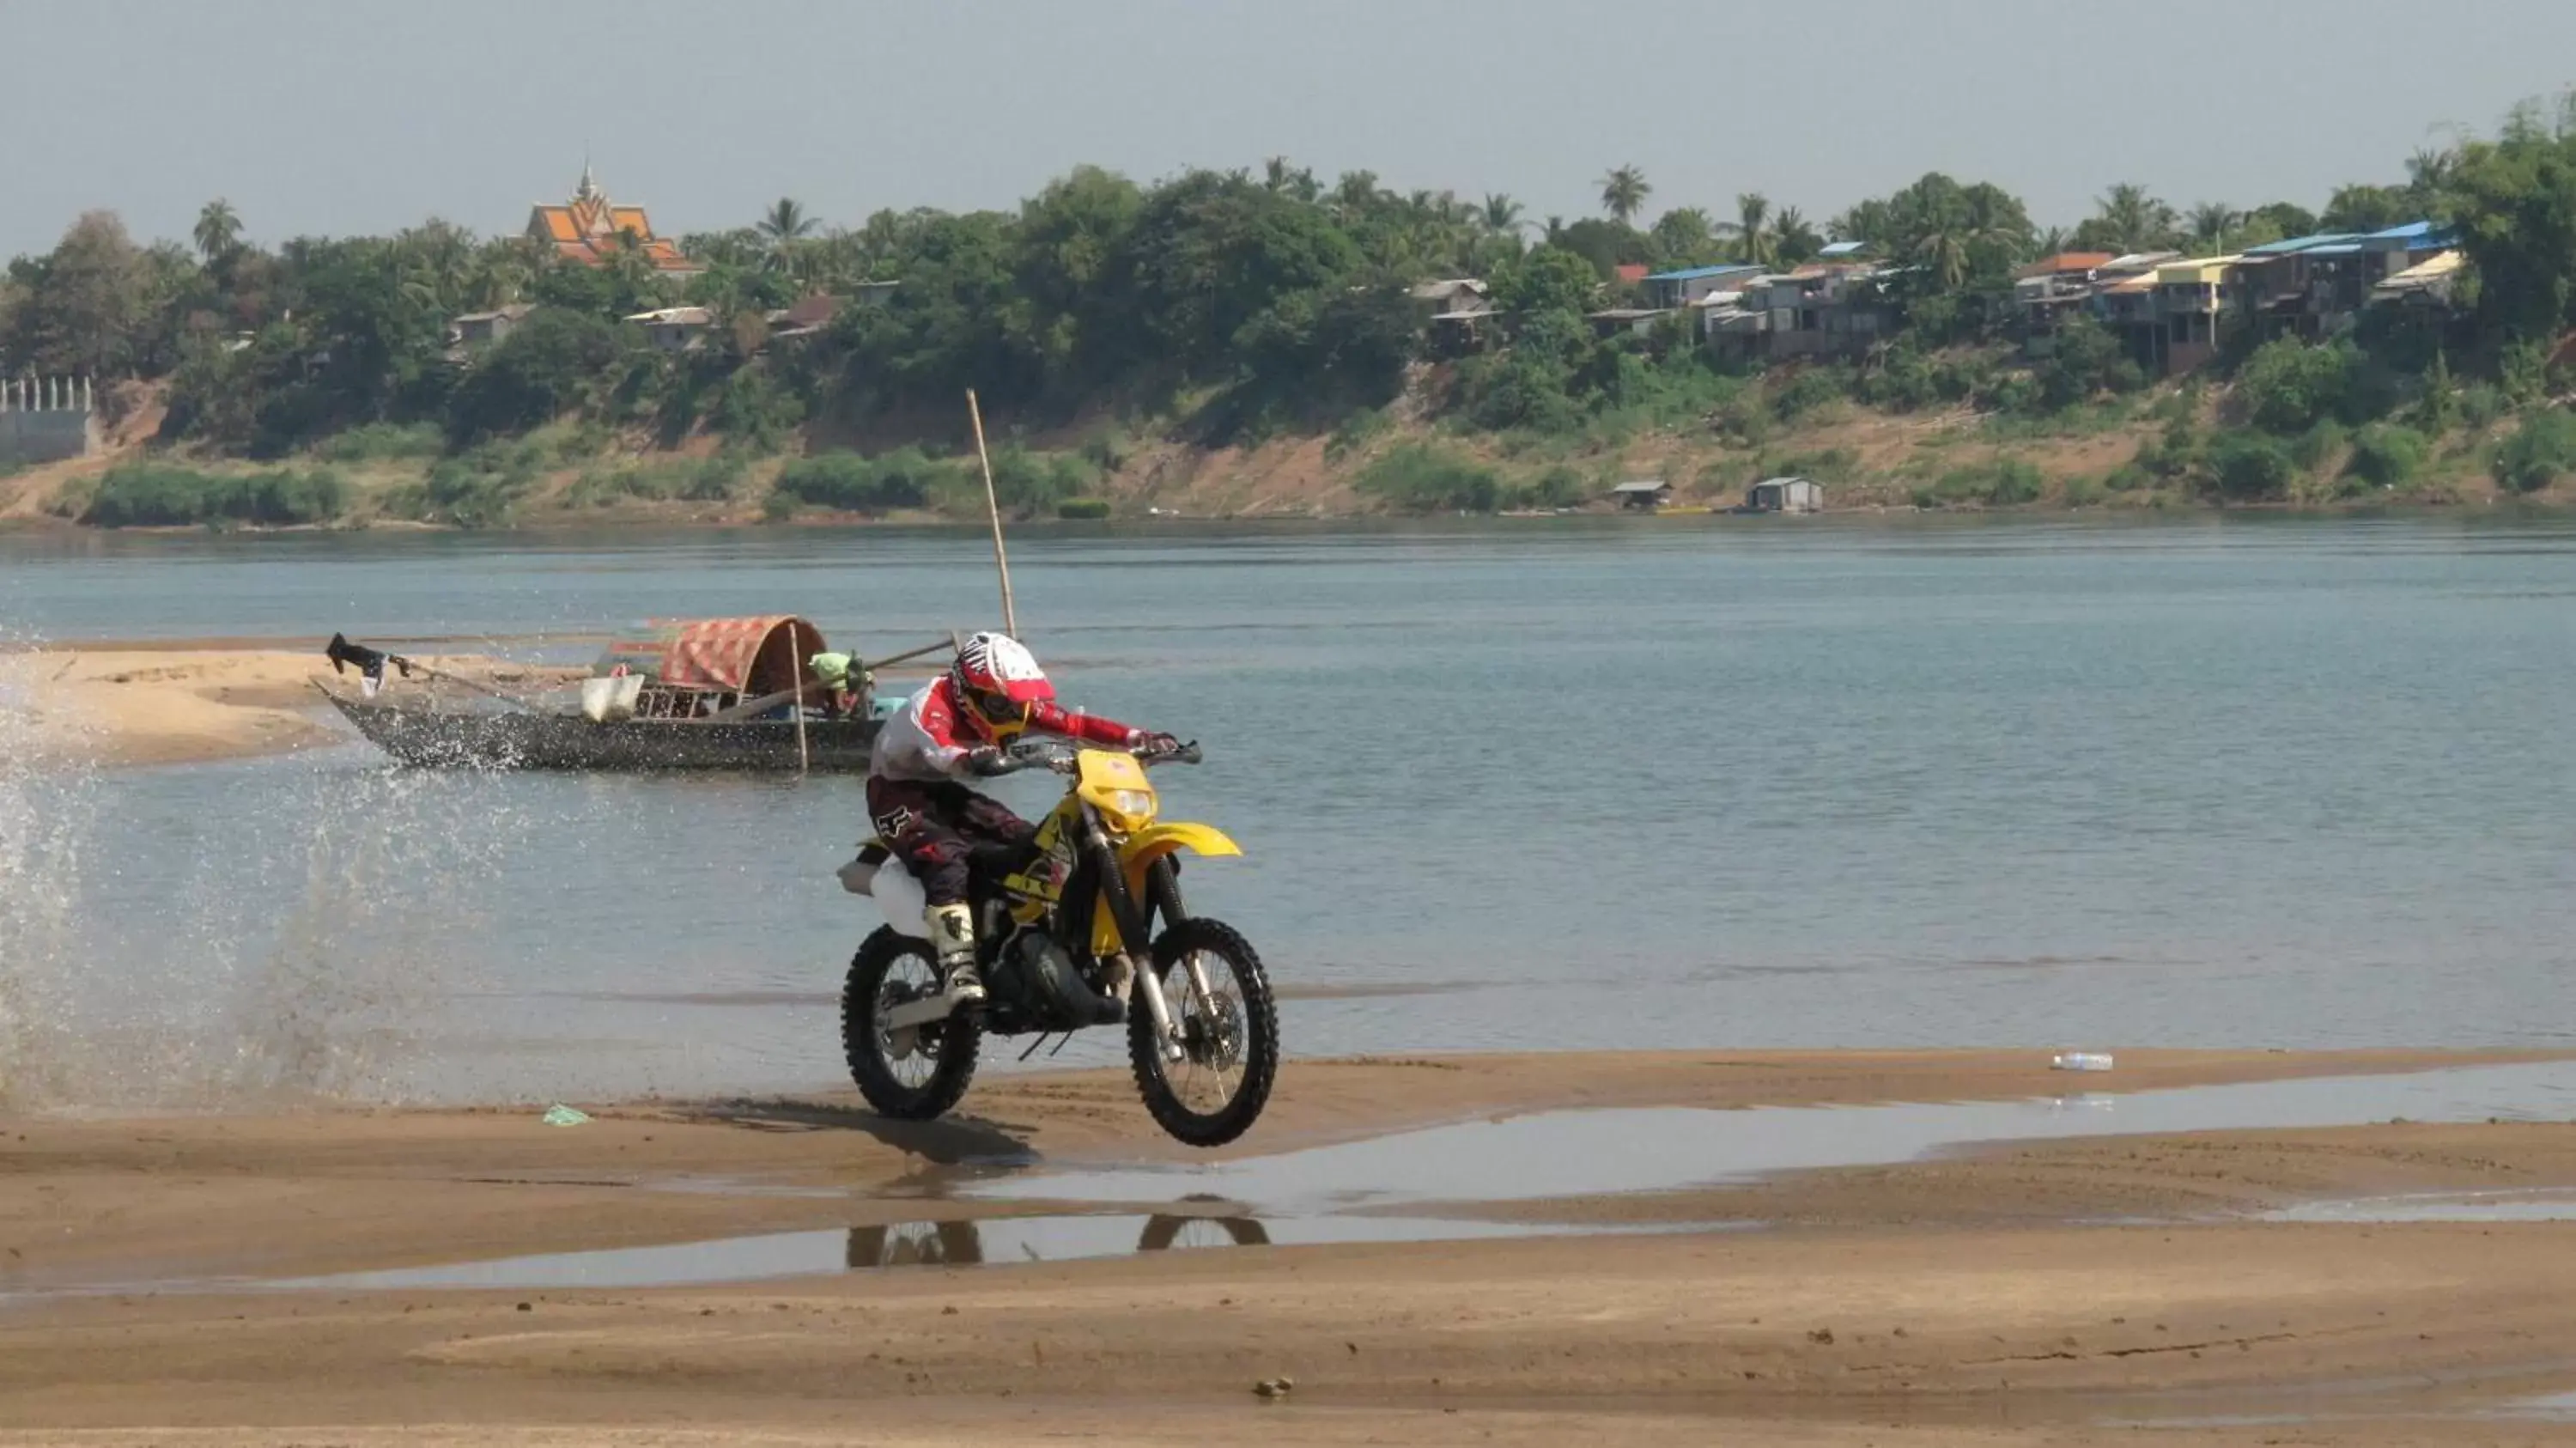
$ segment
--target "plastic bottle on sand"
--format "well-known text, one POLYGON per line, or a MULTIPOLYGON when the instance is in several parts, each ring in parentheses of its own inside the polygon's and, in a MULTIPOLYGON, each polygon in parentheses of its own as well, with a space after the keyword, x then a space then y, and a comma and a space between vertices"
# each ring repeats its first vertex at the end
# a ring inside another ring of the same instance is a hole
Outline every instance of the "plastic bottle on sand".
POLYGON ((2052 1069, 2064 1071, 2107 1072, 2113 1069, 2114 1061, 2112 1055, 2107 1053, 2063 1052, 2053 1056, 2052 1069))

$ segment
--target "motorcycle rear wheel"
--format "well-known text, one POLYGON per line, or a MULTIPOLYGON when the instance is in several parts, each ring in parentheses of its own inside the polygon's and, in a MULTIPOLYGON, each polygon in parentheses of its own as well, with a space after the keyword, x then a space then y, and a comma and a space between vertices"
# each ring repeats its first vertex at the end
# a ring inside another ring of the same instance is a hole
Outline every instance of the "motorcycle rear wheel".
POLYGON ((925 1025, 896 1031, 881 1025, 881 1012, 938 989, 939 975, 928 942, 882 925, 863 942, 851 963, 842 998, 842 1030, 846 1060, 858 1090, 873 1109, 889 1117, 907 1120, 932 1120, 954 1107, 968 1089, 976 1069, 981 1033, 979 1022, 962 1013, 925 1025))
POLYGON ((1131 1064, 1136 1084, 1151 1116, 1169 1135, 1190 1146, 1215 1147, 1239 1138, 1258 1118, 1274 1085, 1279 1059, 1279 1033, 1273 993, 1256 951, 1238 932, 1216 920, 1198 916, 1174 924, 1154 941, 1151 966, 1171 1015, 1183 1032, 1183 1059, 1166 1063, 1152 1013, 1140 1000, 1131 1000, 1129 1014, 1131 1064), (1195 997, 1186 963, 1198 957, 1209 978, 1211 1000, 1204 1007, 1195 997))

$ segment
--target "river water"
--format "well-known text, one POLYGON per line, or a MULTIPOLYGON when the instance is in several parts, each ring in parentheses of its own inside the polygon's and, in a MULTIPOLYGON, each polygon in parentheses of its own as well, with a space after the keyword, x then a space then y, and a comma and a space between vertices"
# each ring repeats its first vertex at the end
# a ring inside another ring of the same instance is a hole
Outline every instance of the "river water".
MULTIPOLYGON (((1292 1001, 1285 1022, 1292 1052, 1589 1047, 2564 1044, 2576 916, 2576 522, 2478 514, 2380 520, 2194 517, 2180 521, 1550 520, 1402 527, 1029 531, 1012 545, 1024 631, 1075 703, 1206 743, 1207 766, 1164 776, 1168 814, 1219 823, 1249 855, 1192 870, 1193 904, 1246 930, 1285 986, 1440 988, 1292 1001)), ((509 1099, 796 1089, 838 1075, 832 990, 873 909, 830 879, 863 829, 857 781, 401 774, 359 744, 278 760, 1 782, 0 1024, 20 1020, 17 1077, 75 1105, 303 1092, 370 1099, 509 1099)), ((770 529, 733 532, 0 540, 0 629, 21 637, 496 635, 530 657, 587 658, 570 640, 658 616, 800 611, 838 644, 878 653, 995 618, 987 542, 968 531, 770 529)), ((1107 1038, 1078 1040, 1056 1064, 1113 1059, 1107 1038)), ((1034 812, 1049 786, 1022 778, 1003 792, 1034 812)))

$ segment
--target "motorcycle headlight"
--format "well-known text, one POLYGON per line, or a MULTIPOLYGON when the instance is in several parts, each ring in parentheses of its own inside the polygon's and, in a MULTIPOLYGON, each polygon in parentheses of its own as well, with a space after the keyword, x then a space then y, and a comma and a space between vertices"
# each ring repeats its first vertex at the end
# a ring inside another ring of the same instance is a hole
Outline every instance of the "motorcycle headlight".
POLYGON ((1124 819, 1140 824, 1151 821, 1157 811, 1158 801, 1152 792, 1122 789, 1109 792, 1108 797, 1113 810, 1124 819))

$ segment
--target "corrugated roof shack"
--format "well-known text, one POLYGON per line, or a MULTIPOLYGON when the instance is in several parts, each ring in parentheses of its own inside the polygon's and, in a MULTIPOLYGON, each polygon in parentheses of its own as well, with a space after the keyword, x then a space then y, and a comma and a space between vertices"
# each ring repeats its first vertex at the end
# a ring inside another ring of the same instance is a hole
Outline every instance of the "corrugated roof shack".
POLYGON ((1757 513, 1811 514, 1823 511, 1822 489, 1818 483, 1802 477, 1778 477, 1757 482, 1747 491, 1746 511, 1757 513))
POLYGON ((1626 481, 1611 489, 1611 496, 1626 510, 1655 511, 1670 499, 1671 489, 1669 482, 1658 479, 1626 481))

